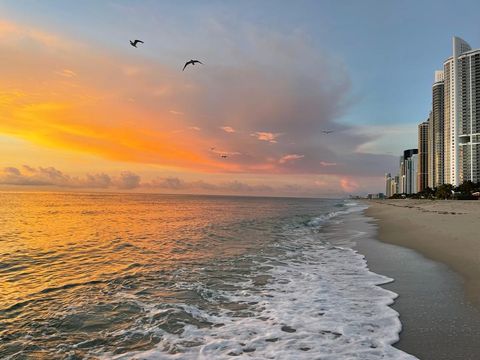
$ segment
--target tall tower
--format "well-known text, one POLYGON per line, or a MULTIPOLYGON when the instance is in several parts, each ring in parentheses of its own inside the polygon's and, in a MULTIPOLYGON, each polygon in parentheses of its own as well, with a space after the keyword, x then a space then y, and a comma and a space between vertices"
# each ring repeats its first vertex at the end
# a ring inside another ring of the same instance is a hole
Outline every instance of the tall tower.
POLYGON ((385 183, 386 187, 385 196, 388 198, 393 195, 392 190, 391 192, 392 184, 392 178, 390 173, 386 173, 385 176, 385 183))
POLYGON ((404 151, 403 156, 400 157, 399 182, 399 193, 412 194, 418 192, 417 180, 418 164, 418 149, 409 149, 404 151))
POLYGON ((416 177, 417 175, 417 188, 415 192, 420 192, 426 189, 428 185, 428 174, 429 152, 428 146, 429 144, 429 122, 428 120, 418 125, 418 167, 416 177))
POLYGON ((456 186, 467 180, 478 181, 480 177, 479 168, 478 140, 477 135, 480 129, 480 95, 477 90, 480 86, 480 50, 471 50, 470 44, 457 37, 453 37, 453 55, 444 62, 444 138, 445 154, 444 181, 456 186))
POLYGON ((457 114, 458 150, 459 183, 466 181, 480 182, 480 49, 476 49, 462 54, 457 59, 458 78, 457 91, 457 114))
POLYGON ((438 186, 444 184, 444 135, 445 137, 444 128, 444 70, 435 71, 435 81, 432 87, 432 110, 429 122, 429 177, 429 187, 433 188, 438 186))

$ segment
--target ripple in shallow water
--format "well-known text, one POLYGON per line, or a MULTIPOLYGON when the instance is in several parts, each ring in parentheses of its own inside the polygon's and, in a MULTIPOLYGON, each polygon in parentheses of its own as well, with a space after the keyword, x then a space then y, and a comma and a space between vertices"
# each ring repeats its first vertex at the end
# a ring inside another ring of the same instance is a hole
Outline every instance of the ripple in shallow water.
MULTIPOLYGON (((145 195, 29 194, 0 194, 0 202, 9 206, 0 208, 0 217, 9 225, 0 231, 1 276, 0 323, 0 355, 52 359, 96 357, 105 358, 239 358, 333 358, 335 354, 361 359, 390 358, 400 359, 409 357, 388 345, 396 339, 400 326, 396 313, 387 306, 395 295, 374 285, 389 280, 367 271, 363 257, 350 249, 330 245, 323 225, 334 219, 339 222, 354 206, 332 201, 320 200, 181 197, 145 195)), ((355 236, 346 232, 344 237, 355 236)))

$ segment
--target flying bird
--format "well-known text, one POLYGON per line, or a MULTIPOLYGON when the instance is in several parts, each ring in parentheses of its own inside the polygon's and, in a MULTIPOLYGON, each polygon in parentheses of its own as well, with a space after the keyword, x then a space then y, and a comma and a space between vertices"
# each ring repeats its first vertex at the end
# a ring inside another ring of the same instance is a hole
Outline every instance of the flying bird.
POLYGON ((228 156, 224 154, 222 154, 221 157, 223 158, 227 158, 228 156))
POLYGON ((135 39, 137 40, 131 41, 133 40, 130 40, 130 44, 134 47, 136 48, 138 43, 143 43, 141 44, 145 43, 141 40, 135 39))
POLYGON ((183 72, 187 66, 190 65, 195 65, 195 63, 204 64, 201 61, 197 60, 189 60, 191 61, 187 61, 184 66, 182 70, 183 72))
POLYGON ((214 151, 215 149, 215 147, 211 147, 210 150, 210 151, 214 151))
POLYGON ((323 130, 322 133, 327 134, 333 133, 335 131, 333 130, 323 130))

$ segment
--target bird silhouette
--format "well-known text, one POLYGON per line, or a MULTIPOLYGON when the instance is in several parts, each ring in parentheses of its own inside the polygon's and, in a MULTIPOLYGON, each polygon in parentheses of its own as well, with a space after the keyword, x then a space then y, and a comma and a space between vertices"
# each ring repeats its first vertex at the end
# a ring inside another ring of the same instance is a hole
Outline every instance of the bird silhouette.
POLYGON ((333 130, 323 130, 322 133, 327 134, 333 133, 335 131, 333 130))
POLYGON ((229 156, 222 154, 221 156, 222 158, 226 158, 229 156))
POLYGON ((143 43, 141 44, 145 43, 141 40, 135 39, 137 40, 131 41, 133 40, 130 40, 130 44, 134 47, 136 48, 138 43, 143 43))
POLYGON ((195 65, 195 63, 204 64, 201 61, 197 60, 189 60, 191 61, 187 61, 184 66, 182 70, 183 72, 187 66, 190 65, 195 65))

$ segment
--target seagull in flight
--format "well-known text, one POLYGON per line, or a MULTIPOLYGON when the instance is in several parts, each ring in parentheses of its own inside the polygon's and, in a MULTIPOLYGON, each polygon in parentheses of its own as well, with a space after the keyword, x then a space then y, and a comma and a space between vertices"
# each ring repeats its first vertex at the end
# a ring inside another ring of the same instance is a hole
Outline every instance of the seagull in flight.
POLYGON ((130 44, 134 47, 136 48, 138 43, 143 43, 141 44, 145 43, 141 40, 135 39, 137 40, 131 41, 133 40, 130 40, 130 44))
POLYGON ((333 133, 335 131, 333 130, 323 130, 322 133, 327 134, 333 133))
POLYGON ((203 64, 202 62, 198 60, 193 60, 193 59, 191 60, 186 62, 182 70, 183 72, 187 66, 190 65, 195 65, 195 63, 203 64))

